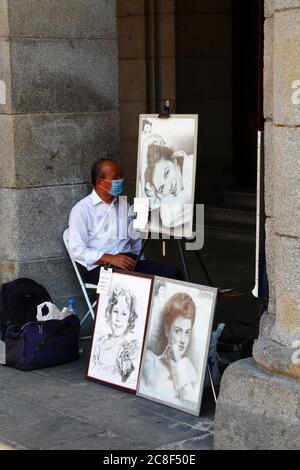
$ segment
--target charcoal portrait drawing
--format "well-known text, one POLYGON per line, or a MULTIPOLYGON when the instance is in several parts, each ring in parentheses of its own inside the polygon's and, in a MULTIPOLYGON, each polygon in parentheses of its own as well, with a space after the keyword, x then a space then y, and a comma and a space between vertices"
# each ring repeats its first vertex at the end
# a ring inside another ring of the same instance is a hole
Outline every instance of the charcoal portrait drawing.
POLYGON ((138 395, 157 401, 194 414, 199 413, 201 394, 206 369, 207 351, 209 343, 216 292, 210 288, 202 293, 199 287, 183 286, 178 283, 168 281, 162 282, 156 280, 154 288, 154 296, 151 307, 151 317, 145 347, 138 390, 138 395), (155 289, 159 283, 159 289, 155 289))
POLYGON ((100 299, 98 309, 88 374, 92 377, 112 384, 135 389, 141 356, 151 283, 151 279, 114 273, 112 286, 107 297, 100 299), (145 294, 144 299, 140 298, 141 293, 145 294))
POLYGON ((110 295, 105 312, 106 318, 111 327, 111 333, 100 337, 97 343, 92 359, 95 368, 110 370, 113 375, 120 375, 121 380, 125 383, 134 369, 134 362, 140 345, 138 339, 131 339, 131 335, 134 333, 135 323, 137 317, 135 296, 131 293, 130 289, 121 285, 115 286, 110 295))
POLYGON ((184 236, 190 236, 192 225, 196 167, 198 119, 197 115, 189 116, 173 116, 168 119, 160 119, 152 115, 140 116, 139 150, 137 178, 136 198, 148 198, 152 214, 149 227, 150 231, 162 233, 176 233, 176 229, 184 228, 184 236))

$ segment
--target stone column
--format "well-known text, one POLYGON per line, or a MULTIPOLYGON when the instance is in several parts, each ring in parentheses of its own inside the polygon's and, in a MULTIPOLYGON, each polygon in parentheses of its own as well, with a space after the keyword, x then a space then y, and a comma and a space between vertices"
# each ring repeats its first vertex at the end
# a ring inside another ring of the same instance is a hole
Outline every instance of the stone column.
POLYGON ((216 416, 215 448, 220 449, 298 449, 300 445, 300 363, 292 357, 296 350, 296 341, 300 340, 300 170, 299 150, 300 144, 300 0, 267 0, 265 4, 265 67, 264 71, 265 87, 266 195, 266 244, 267 266, 270 294, 268 310, 262 318, 260 336, 254 345, 253 354, 254 359, 239 362, 228 368, 223 378, 216 416))
POLYGON ((62 234, 68 223, 69 212, 72 206, 90 191, 90 170, 93 160, 102 157, 118 158, 119 124, 117 77, 118 63, 115 0, 1 0, 0 5, 0 217, 1 234, 0 239, 0 283, 20 277, 30 277, 44 284, 59 307, 65 306, 69 296, 79 295, 78 285, 62 241, 62 234))
POLYGON ((300 64, 299 60, 300 46, 300 1, 275 1, 266 21, 267 26, 266 37, 267 44, 273 43, 273 63, 272 72, 266 73, 267 79, 265 84, 266 96, 265 114, 268 121, 266 128, 266 177, 267 249, 268 275, 270 282, 271 300, 268 313, 264 315, 263 323, 267 320, 268 328, 262 330, 260 339, 256 342, 253 353, 256 361, 269 371, 300 379, 300 366, 294 365, 291 360, 293 352, 292 346, 296 340, 300 340, 300 218, 300 163, 299 156, 300 134, 300 90, 300 64), (268 90, 273 76, 273 97, 268 90))

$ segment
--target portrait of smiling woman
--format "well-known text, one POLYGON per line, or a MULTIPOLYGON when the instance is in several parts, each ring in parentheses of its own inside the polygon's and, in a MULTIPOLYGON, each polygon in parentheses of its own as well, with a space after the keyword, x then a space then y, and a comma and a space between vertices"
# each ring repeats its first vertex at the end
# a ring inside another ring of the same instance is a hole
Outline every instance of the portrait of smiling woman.
POLYGON ((163 224, 167 227, 176 227, 185 223, 189 218, 189 209, 188 205, 192 204, 192 187, 189 183, 193 162, 193 158, 182 151, 174 152, 173 148, 156 144, 153 144, 148 147, 147 164, 145 175, 145 193, 151 202, 150 206, 153 208, 160 207, 160 214, 163 224))
MULTIPOLYGON (((137 180, 136 197, 149 199, 150 212, 156 211, 159 215, 161 225, 157 227, 157 221, 150 220, 150 231, 162 233, 170 233, 170 228, 174 230, 179 227, 185 227, 186 231, 190 233, 192 229, 195 178, 196 172, 197 142, 198 116, 172 116, 168 119, 158 119, 157 116, 140 116, 139 155, 137 173, 137 180)), ((186 232, 184 236, 191 236, 186 232)))

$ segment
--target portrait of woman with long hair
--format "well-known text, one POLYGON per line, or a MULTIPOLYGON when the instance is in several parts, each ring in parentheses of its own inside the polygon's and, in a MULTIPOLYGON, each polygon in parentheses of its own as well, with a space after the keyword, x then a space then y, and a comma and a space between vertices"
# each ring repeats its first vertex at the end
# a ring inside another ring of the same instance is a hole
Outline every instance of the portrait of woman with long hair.
POLYGON ((197 118, 182 118, 156 119, 149 117, 142 119, 139 144, 139 157, 137 175, 137 190, 136 197, 148 198, 151 212, 158 210, 162 226, 161 233, 166 229, 173 229, 188 225, 192 226, 194 194, 194 186, 196 165, 197 118))

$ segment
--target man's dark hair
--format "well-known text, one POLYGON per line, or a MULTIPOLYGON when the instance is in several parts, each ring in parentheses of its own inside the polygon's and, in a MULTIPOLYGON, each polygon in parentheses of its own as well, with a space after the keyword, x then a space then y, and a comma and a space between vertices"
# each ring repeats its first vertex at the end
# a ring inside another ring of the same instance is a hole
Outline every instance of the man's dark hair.
POLYGON ((91 178, 93 186, 94 187, 96 187, 96 184, 97 178, 102 178, 104 177, 103 170, 103 164, 111 160, 107 159, 102 158, 102 159, 97 160, 93 165, 91 172, 91 178))

